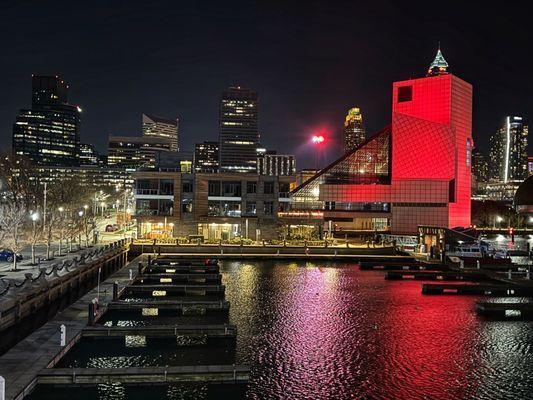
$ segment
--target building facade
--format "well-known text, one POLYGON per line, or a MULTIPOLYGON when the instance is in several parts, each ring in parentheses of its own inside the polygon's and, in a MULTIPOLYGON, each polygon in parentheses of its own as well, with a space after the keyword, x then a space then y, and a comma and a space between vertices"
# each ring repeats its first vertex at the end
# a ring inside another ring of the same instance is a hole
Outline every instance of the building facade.
POLYGON ((217 173, 219 170, 219 142, 204 141, 203 143, 199 143, 195 144, 194 161, 194 168, 195 172, 210 173, 217 173))
POLYGON ((256 149, 259 144, 258 111, 259 102, 257 93, 250 90, 239 87, 231 87, 223 92, 220 102, 219 117, 219 144, 220 172, 227 172, 256 173, 256 149))
POLYGON ((290 200, 289 195, 291 177, 276 177, 227 173, 209 174, 199 173, 193 174, 166 172, 135 172, 136 213, 138 224, 138 236, 147 238, 162 237, 185 237, 198 234, 207 240, 229 240, 241 237, 257 240, 278 238, 279 233, 278 212, 288 210, 290 200))
POLYGON ((79 150, 79 166, 93 166, 102 165, 102 159, 100 155, 96 150, 92 144, 80 143, 79 150))
POLYGON ((439 73, 431 74, 424 78, 395 82, 393 87, 391 124, 330 165, 292 192, 292 205, 297 218, 314 213, 326 231, 379 231, 402 235, 417 235, 419 225, 450 228, 470 225, 471 157, 473 142, 471 137, 472 99, 472 86, 464 81, 440 68, 439 73))
POLYGON ((146 168, 155 168, 159 152, 171 152, 172 145, 170 140, 159 137, 139 136, 121 136, 109 135, 108 140, 108 153, 107 162, 110 167, 121 168, 129 170, 135 170, 141 167, 146 168))
POLYGON ((142 133, 144 137, 151 137, 160 138, 170 143, 170 151, 179 151, 179 119, 173 120, 151 115, 143 114, 142 117, 142 133))
POLYGON ((277 154, 273 151, 267 151, 263 153, 258 153, 257 160, 257 172, 259 175, 280 176, 294 176, 296 172, 295 155, 281 155, 277 154))
POLYGON ((528 157, 527 153, 528 125, 522 116, 513 115, 505 117, 501 125, 495 133, 490 139, 491 181, 502 183, 516 182, 521 183, 528 175, 528 157))
POLYGON ((19 114, 13 127, 12 145, 15 153, 26 156, 35 163, 41 165, 74 166, 79 165, 79 133, 81 108, 68 103, 68 86, 59 76, 32 76, 32 108, 20 110, 19 114))
POLYGON ((362 114, 359 108, 354 107, 349 110, 344 122, 343 131, 343 149, 345 153, 354 149, 360 145, 365 139, 365 130, 363 125, 363 121, 362 114))

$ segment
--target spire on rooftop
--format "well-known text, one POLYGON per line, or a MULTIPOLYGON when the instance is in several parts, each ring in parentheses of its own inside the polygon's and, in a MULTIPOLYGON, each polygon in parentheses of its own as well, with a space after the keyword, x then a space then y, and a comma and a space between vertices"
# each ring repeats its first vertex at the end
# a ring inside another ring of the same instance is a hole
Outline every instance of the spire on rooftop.
POLYGON ((438 50, 435 58, 432 63, 431 63, 427 73, 427 76, 435 76, 447 74, 449 73, 447 70, 449 66, 447 62, 443 56, 440 47, 440 43, 438 49, 438 50))

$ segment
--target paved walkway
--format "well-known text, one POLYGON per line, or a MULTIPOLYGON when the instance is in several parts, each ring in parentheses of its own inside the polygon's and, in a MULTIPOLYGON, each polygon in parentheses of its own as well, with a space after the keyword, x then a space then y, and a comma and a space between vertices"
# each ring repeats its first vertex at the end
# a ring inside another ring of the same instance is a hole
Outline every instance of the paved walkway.
MULTIPOLYGON (((20 342, 0 358, 0 376, 4 376, 6 383, 6 400, 21 399, 25 396, 24 390, 33 386, 37 375, 42 369, 47 368, 52 361, 61 355, 63 350, 68 349, 60 347, 60 326, 65 325, 67 329, 67 344, 77 337, 86 326, 87 322, 88 303, 97 296, 96 287, 65 310, 57 315, 50 321, 20 342)), ((138 263, 141 258, 138 257, 112 275, 100 285, 100 303, 103 307, 112 300, 113 282, 118 281, 120 289, 129 283, 129 269, 132 268, 134 277, 136 276, 138 263)))

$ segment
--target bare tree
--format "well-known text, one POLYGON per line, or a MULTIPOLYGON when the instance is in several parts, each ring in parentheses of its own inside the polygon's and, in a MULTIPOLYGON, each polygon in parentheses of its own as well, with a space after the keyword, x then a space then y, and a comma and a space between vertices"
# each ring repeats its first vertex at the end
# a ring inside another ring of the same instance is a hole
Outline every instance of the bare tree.
POLYGON ((2 237, 3 235, 2 241, 5 245, 12 253, 13 270, 17 270, 17 256, 22 250, 26 242, 26 230, 28 219, 28 214, 24 204, 23 203, 17 204, 14 202, 8 202, 3 205, 3 209, 0 218, 0 228, 3 232, 2 237))

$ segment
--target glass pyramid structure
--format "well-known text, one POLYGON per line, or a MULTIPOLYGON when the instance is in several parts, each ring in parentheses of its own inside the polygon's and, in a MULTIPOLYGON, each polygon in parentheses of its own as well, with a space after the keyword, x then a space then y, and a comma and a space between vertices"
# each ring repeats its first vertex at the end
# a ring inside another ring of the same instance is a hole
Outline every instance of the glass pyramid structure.
POLYGON ((390 184, 391 180, 391 127, 390 125, 371 137, 333 163, 323 169, 312 178, 292 191, 292 209, 321 210, 324 205, 320 198, 320 188, 322 184, 345 185, 359 185, 390 184))

